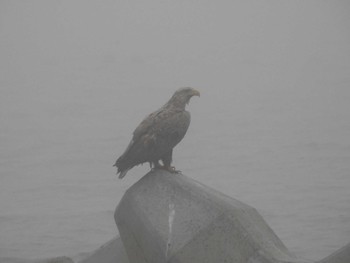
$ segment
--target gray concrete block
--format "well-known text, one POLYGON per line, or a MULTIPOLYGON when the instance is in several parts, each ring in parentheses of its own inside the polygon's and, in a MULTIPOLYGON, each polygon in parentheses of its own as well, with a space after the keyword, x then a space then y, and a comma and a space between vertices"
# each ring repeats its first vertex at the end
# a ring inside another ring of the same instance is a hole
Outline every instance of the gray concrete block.
POLYGON ((321 263, 350 263, 350 243, 336 251, 329 256, 318 262, 321 263))
POLYGON ((116 237, 108 242, 92 253, 84 259, 78 262, 81 263, 129 263, 128 257, 127 256, 122 242, 120 238, 121 237, 116 237))
POLYGON ((0 263, 74 263, 72 259, 71 259, 67 257, 63 256, 61 257, 50 258, 44 259, 31 259, 13 258, 0 258, 0 263))
POLYGON ((127 190, 115 212, 115 220, 127 253, 131 263, 163 263, 168 262, 175 263, 185 263, 246 262, 250 263, 301 262, 296 256, 290 253, 257 211, 252 207, 201 184, 183 175, 171 174, 165 171, 157 170, 149 173, 127 190))
POLYGON ((54 258, 46 259, 43 260, 39 260, 38 263, 74 263, 73 260, 67 257, 58 257, 54 258))

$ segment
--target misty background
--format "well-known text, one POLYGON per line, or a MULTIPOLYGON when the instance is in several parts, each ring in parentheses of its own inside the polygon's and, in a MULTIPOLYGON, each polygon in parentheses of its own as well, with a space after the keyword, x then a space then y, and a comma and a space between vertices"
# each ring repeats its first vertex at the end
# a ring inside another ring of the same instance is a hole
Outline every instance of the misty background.
POLYGON ((73 256, 94 250, 118 234, 113 217, 114 210, 125 191, 150 169, 148 164, 134 168, 123 180, 118 180, 112 165, 128 144, 133 130, 146 115, 164 104, 178 87, 191 86, 201 91, 201 97, 192 99, 188 108, 192 116, 192 122, 186 137, 174 150, 174 165, 188 176, 257 208, 289 249, 301 257, 316 260, 326 256, 350 241, 350 3, 346 1, 198 1, 194 0, 112 1, 20 1, 0 0, 0 163, 0 257, 19 257, 34 258, 66 255, 73 256))

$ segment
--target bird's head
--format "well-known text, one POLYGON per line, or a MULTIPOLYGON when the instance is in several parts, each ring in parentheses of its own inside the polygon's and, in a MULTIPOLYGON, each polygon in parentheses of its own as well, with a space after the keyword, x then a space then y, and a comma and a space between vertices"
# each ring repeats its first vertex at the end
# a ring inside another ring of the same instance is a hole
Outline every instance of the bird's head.
POLYGON ((171 98, 168 103, 178 107, 182 107, 184 108, 189 102, 192 96, 198 96, 199 98, 200 94, 199 91, 190 87, 184 87, 186 88, 181 88, 176 91, 171 98))

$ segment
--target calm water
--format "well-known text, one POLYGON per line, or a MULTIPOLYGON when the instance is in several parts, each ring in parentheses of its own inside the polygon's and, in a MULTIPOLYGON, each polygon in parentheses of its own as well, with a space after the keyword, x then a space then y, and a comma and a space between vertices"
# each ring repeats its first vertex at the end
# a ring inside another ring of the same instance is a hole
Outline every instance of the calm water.
POLYGON ((148 165, 140 166, 130 171, 124 180, 118 180, 112 165, 128 144, 133 130, 145 115, 163 105, 177 87, 192 86, 201 91, 201 98, 193 98, 189 106, 193 121, 185 138, 174 152, 174 164, 188 176, 257 208, 289 249, 305 259, 319 259, 350 242, 350 85, 349 5, 337 3, 303 2, 242 2, 198 5, 195 1, 177 2, 158 2, 151 5, 142 2, 132 5, 123 1, 101 5, 84 1, 83 9, 79 3, 38 1, 33 4, 2 1, 0 32, 5 43, 1 45, 0 114, 0 163, 0 256, 34 258, 66 255, 71 256, 92 251, 118 234, 113 217, 114 210, 124 192, 149 169, 148 165))

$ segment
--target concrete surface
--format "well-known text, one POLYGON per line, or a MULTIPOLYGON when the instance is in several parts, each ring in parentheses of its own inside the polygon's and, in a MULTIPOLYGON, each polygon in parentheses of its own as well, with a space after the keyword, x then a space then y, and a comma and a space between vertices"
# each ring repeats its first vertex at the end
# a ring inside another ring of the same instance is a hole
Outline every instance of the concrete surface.
POLYGON ((116 237, 108 242, 92 253, 84 259, 78 262, 81 263, 129 263, 128 257, 127 256, 122 242, 120 238, 121 237, 116 237))
POLYGON ((329 256, 318 262, 319 263, 350 263, 350 243, 347 244, 347 245, 336 251, 329 256))
POLYGON ((0 258, 0 263, 74 263, 73 260, 67 257, 63 256, 64 257, 59 257, 43 259, 31 259, 13 258, 0 258))
POLYGON ((115 219, 125 248, 131 263, 163 263, 167 262, 178 263, 248 262, 253 263, 294 262, 303 262, 287 250, 285 246, 255 209, 237 200, 227 196, 195 181, 183 175, 171 174, 165 171, 157 170, 149 173, 128 189, 119 204, 115 212, 115 219))

